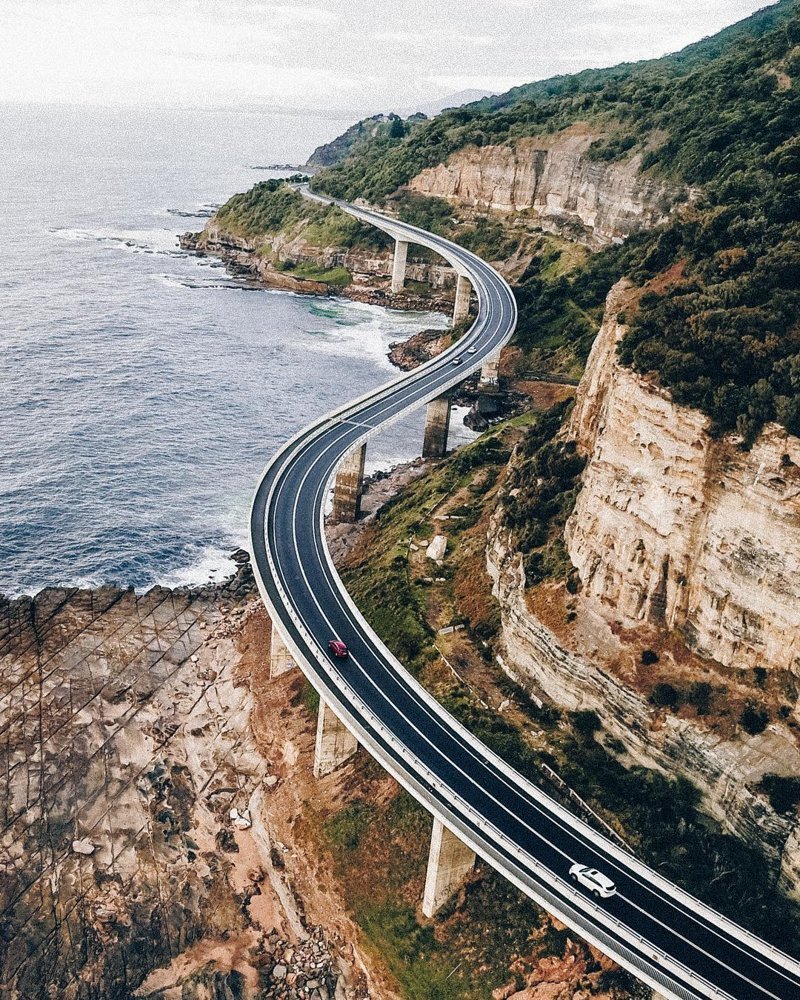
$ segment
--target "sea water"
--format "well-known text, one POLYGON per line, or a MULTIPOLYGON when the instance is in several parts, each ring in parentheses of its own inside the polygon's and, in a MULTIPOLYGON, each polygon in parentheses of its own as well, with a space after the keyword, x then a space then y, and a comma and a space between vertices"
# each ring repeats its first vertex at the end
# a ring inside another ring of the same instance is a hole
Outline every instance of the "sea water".
MULTIPOLYGON (((0 593, 32 593, 46 585, 92 585, 110 581, 137 587, 205 582, 228 573, 230 550, 247 542, 247 514, 259 473, 279 445, 309 420, 397 375, 386 357, 388 345, 426 327, 447 325, 442 315, 399 313, 338 299, 322 299, 252 288, 230 277, 217 261, 185 253, 177 246, 178 233, 201 228, 215 205, 272 173, 261 168, 270 163, 302 162, 315 145, 339 133, 349 122, 308 115, 257 113, 0 106, 2 206, 0 210, 0 348, 0 593)), ((419 454, 424 416, 419 412, 369 443, 368 469, 384 468, 419 454)))

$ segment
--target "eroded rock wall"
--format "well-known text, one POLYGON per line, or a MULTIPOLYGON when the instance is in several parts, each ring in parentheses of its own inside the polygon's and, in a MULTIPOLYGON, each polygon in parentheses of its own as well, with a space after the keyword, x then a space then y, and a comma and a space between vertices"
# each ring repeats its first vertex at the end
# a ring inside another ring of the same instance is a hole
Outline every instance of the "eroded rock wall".
POLYGON ((566 432, 588 457, 580 494, 566 530, 567 549, 582 583, 577 599, 583 631, 579 637, 573 625, 557 635, 538 619, 526 597, 523 559, 503 525, 501 509, 493 519, 487 552, 488 566, 500 604, 508 671, 569 710, 596 710, 606 731, 625 744, 629 762, 687 776, 702 792, 705 810, 731 832, 767 853, 789 890, 800 896, 800 834, 796 817, 779 815, 755 788, 766 773, 800 774, 800 750, 788 725, 772 724, 761 735, 725 738, 696 720, 654 710, 642 693, 610 666, 623 634, 636 634, 637 628, 678 632, 695 654, 751 676, 754 667, 797 674, 800 669, 800 440, 769 424, 750 452, 742 452, 733 438, 714 440, 708 432, 708 422, 701 412, 674 404, 663 389, 617 363, 617 345, 626 328, 618 321, 634 290, 622 281, 610 292, 604 322, 593 348, 566 432))
POLYGON ((674 404, 665 391, 616 362, 616 345, 626 329, 617 320, 629 291, 622 283, 610 293, 605 320, 591 354, 578 395, 569 431, 589 458, 575 510, 566 527, 568 552, 581 577, 583 601, 588 601, 609 621, 629 628, 644 622, 681 632, 690 648, 703 656, 744 671, 757 667, 800 675, 800 441, 775 424, 767 426, 749 453, 740 450, 733 439, 714 440, 708 433, 708 420, 698 411, 674 404))
POLYGON ((220 257, 234 274, 255 279, 269 287, 302 294, 325 295, 341 295, 359 301, 401 309, 432 310, 448 313, 452 310, 455 294, 456 274, 450 266, 411 258, 406 265, 406 281, 411 285, 396 294, 391 291, 393 249, 371 250, 310 244, 301 234, 289 237, 281 233, 271 237, 245 238, 227 231, 212 219, 201 233, 186 233, 180 239, 182 248, 220 257), (292 265, 309 264, 318 269, 343 268, 350 272, 352 280, 343 286, 300 276, 292 265))
POLYGON ((538 689, 558 705, 569 710, 594 710, 601 720, 606 733, 621 741, 627 753, 627 763, 658 769, 670 775, 684 774, 696 785, 703 795, 703 808, 728 831, 763 851, 775 869, 780 869, 784 888, 800 898, 800 828, 795 817, 778 815, 764 796, 754 792, 754 787, 766 773, 800 773, 800 754, 793 736, 786 727, 773 725, 756 737, 742 735, 728 741, 684 718, 656 713, 643 696, 589 656, 568 647, 530 611, 526 598, 523 556, 515 551, 507 529, 503 528, 501 511, 492 520, 487 551, 487 564, 501 609, 505 666, 509 673, 524 685, 538 689))
POLYGON ((578 125, 560 133, 521 139, 512 144, 467 147, 454 153, 446 162, 422 171, 410 181, 409 188, 417 193, 444 198, 459 206, 503 213, 527 212, 538 226, 547 231, 561 234, 595 247, 621 241, 631 233, 664 222, 675 205, 686 198, 686 191, 677 186, 642 175, 640 154, 620 162, 591 161, 586 153, 598 134, 578 125))

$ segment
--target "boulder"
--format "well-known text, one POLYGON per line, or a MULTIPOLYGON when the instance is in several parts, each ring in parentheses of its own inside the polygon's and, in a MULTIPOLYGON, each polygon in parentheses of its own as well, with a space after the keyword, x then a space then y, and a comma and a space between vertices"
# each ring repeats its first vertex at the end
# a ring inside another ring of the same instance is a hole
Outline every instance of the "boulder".
POLYGON ((444 558, 447 547, 447 538, 443 535, 436 535, 431 541, 427 548, 426 553, 427 557, 432 560, 438 562, 444 558))

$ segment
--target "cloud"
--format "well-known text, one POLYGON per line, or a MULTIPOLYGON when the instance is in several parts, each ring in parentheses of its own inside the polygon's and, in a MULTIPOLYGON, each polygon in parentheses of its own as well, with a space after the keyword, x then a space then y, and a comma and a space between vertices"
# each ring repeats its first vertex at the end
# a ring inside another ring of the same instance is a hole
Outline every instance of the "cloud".
POLYGON ((666 7, 661 0, 585 0, 567 5, 561 0, 462 0, 458 6, 431 0, 201 0, 22 0, 0 3, 0 101, 61 101, 112 104, 241 105, 285 104, 298 107, 353 108, 355 103, 365 111, 429 100, 463 88, 497 90, 553 74, 663 54, 714 31, 764 5, 758 0, 675 0, 666 7))

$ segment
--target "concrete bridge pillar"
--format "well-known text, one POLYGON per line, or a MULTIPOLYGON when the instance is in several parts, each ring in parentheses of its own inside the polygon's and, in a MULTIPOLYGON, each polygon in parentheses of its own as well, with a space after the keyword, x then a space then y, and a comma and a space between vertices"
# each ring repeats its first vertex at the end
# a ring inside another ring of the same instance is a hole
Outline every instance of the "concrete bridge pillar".
POLYGON ((408 241, 396 240, 392 274, 391 289, 392 293, 397 293, 403 290, 405 279, 408 248, 408 241))
POLYGON ((500 357, 500 351, 486 358, 483 363, 480 375, 480 383, 495 385, 498 381, 500 357))
POLYGON ((319 707, 313 771, 315 777, 321 778, 335 770, 355 754, 358 748, 357 740, 339 719, 325 701, 321 698, 319 707))
POLYGON ((423 914, 431 919, 435 914, 462 884, 474 866, 476 856, 474 852, 436 818, 434 819, 422 908, 423 914))
POLYGON ((348 454, 338 468, 335 479, 332 517, 336 523, 351 523, 356 521, 360 512, 360 506, 363 489, 363 480, 366 450, 366 443, 359 445, 348 454))
POLYGON ((459 275, 457 281, 455 302, 453 316, 453 326, 457 325, 468 317, 470 305, 471 287, 470 281, 464 275, 459 275))
POLYGON ((295 667, 295 663, 277 628, 273 622, 271 630, 270 663, 270 679, 274 678, 281 675, 295 667))
POLYGON ((443 458, 447 451, 448 436, 451 408, 451 398, 444 396, 427 403, 426 418, 422 454, 422 458, 443 458))

